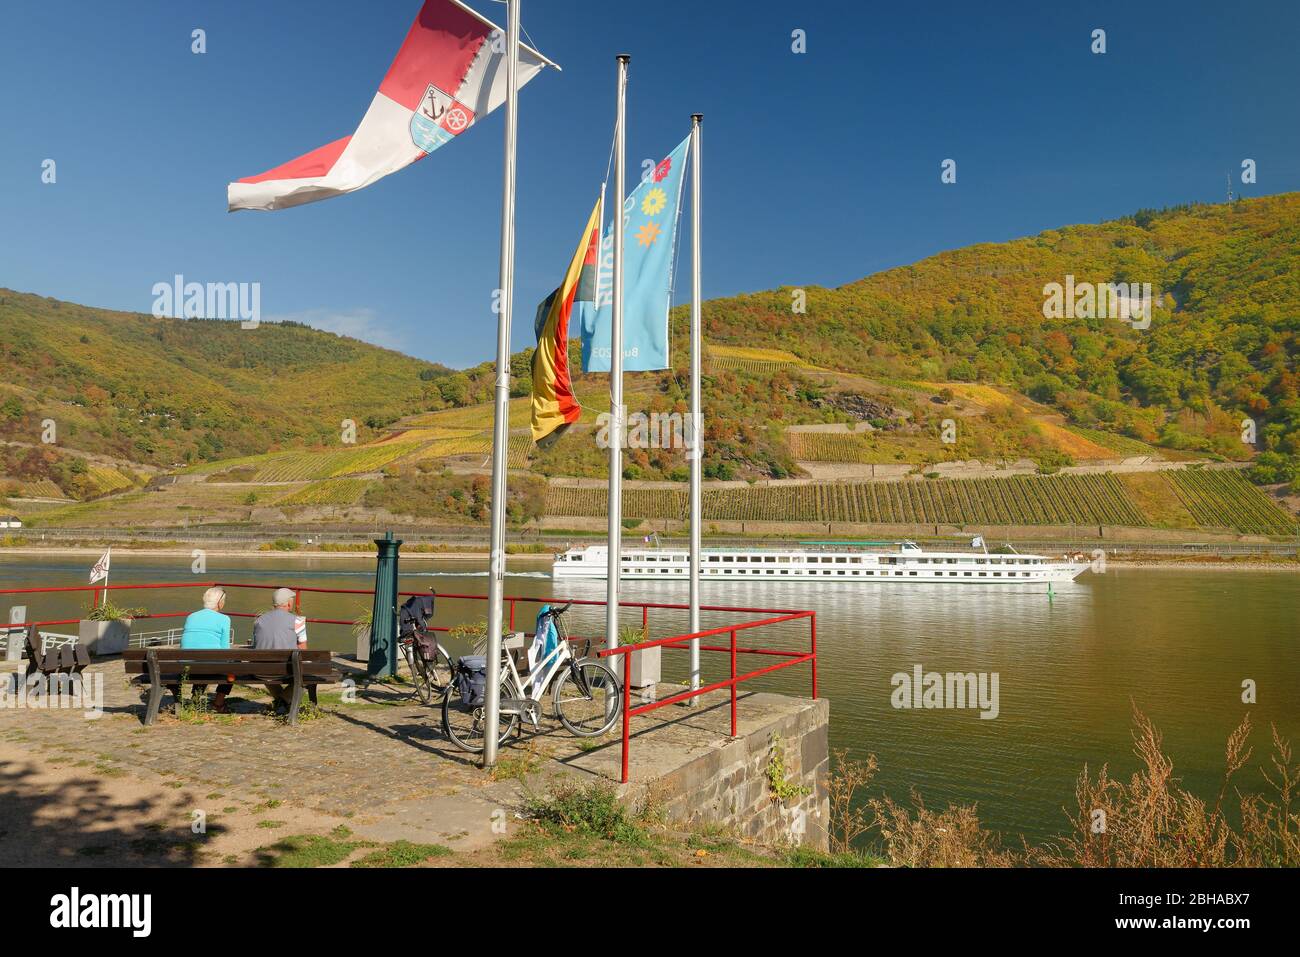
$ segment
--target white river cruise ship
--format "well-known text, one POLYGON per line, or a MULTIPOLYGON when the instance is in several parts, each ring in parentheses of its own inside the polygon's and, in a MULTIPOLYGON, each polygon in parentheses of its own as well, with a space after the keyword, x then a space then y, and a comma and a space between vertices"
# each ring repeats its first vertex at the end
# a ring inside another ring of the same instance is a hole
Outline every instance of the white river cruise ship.
MULTIPOLYGON (((1089 564, 1081 555, 1055 559, 1033 554, 956 551, 929 551, 907 540, 886 551, 872 551, 846 543, 811 543, 787 549, 705 549, 701 557, 700 580, 762 579, 766 580, 909 583, 935 583, 991 586, 1070 581, 1089 569, 1089 564)), ((687 549, 662 546, 624 549, 621 558, 621 580, 672 580, 689 578, 689 557, 687 549)), ((608 550, 604 545, 573 548, 556 556, 551 570, 554 579, 607 578, 608 550)))

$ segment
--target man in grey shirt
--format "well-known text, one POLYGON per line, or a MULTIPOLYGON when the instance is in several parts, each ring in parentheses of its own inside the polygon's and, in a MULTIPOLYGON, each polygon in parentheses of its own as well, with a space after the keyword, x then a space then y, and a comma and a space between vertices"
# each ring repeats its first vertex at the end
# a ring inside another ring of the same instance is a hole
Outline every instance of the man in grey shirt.
MULTIPOLYGON (((294 615, 292 609, 296 595, 291 589, 281 587, 273 593, 273 609, 260 615, 253 624, 253 649, 258 650, 278 650, 307 649, 306 617, 294 615)), ((283 685, 267 683, 267 689, 275 700, 277 708, 287 712, 290 702, 290 695, 283 685)))

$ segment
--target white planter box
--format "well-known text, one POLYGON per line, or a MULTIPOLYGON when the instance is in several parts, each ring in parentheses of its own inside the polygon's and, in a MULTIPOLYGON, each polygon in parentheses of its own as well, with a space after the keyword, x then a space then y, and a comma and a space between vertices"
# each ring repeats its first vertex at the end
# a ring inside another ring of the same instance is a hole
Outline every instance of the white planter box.
POLYGON ((106 656, 120 654, 128 648, 132 622, 129 618, 110 621, 101 621, 81 620, 79 624, 79 644, 83 645, 92 656, 106 656))
POLYGON ((630 673, 630 681, 631 687, 639 689, 657 685, 661 680, 661 645, 631 653, 627 657, 631 658, 630 673))

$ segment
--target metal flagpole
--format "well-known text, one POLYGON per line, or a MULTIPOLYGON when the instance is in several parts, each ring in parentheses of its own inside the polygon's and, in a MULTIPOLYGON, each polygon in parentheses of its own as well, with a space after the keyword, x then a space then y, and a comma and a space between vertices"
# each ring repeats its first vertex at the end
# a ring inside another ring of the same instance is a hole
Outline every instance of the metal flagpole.
MULTIPOLYGON (((621 565, 621 516, 622 448, 626 418, 623 402, 623 350, 624 286, 623 263, 625 185, 625 100, 629 55, 619 54, 618 59, 617 113, 615 153, 615 184, 616 210, 614 230, 610 389, 611 405, 611 427, 609 431, 608 540, 606 647, 612 649, 618 647, 618 602, 621 565)), ((629 680, 629 668, 622 671, 624 681, 629 680)))
MULTIPOLYGON (((692 282, 690 386, 691 443, 690 454, 690 549, 689 632, 694 633, 701 631, 699 605, 699 584, 701 553, 701 493, 703 438, 703 424, 701 408, 701 364, 702 342, 701 269, 701 142, 703 114, 692 114, 692 282)), ((700 641, 696 638, 690 641, 690 689, 700 688, 700 641)), ((698 698, 690 698, 690 704, 697 704, 698 698)))
POLYGON ((500 678, 505 562, 506 473, 509 423, 510 345, 512 315, 515 218, 518 63, 520 32, 520 0, 509 0, 507 19, 507 96, 505 110, 505 150, 500 259, 500 288, 498 292, 498 336, 493 439, 489 587, 483 767, 491 767, 496 761, 500 706, 500 678))

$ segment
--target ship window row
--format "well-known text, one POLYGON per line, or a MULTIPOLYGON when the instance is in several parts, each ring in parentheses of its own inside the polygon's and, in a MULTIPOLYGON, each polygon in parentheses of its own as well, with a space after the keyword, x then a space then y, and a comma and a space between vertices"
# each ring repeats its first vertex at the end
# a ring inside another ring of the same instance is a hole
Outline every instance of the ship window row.
MULTIPOLYGON (((861 556, 779 556, 707 555, 703 559, 710 563, 769 564, 797 564, 801 561, 805 564, 863 564, 861 556)), ((1002 559, 978 557, 944 558, 903 558, 903 564, 934 565, 974 564, 982 567, 995 566, 1036 566, 1044 564, 1045 559, 1002 559)), ((679 554, 658 556, 626 554, 621 557, 622 563, 687 563, 689 555, 679 554)), ((893 565, 899 562, 894 556, 881 556, 876 560, 883 565, 893 565)), ((556 561, 568 561, 569 555, 560 554, 556 556, 556 561)))
MULTIPOLYGON (((946 575, 953 577, 1015 577, 1032 578, 1033 574, 1027 571, 997 571, 961 572, 955 571, 937 571, 929 573, 939 577, 946 575)), ((710 568, 704 570, 704 574, 711 575, 755 574, 774 575, 791 575, 790 569, 764 569, 751 571, 746 569, 739 570, 710 568)), ((873 577, 878 573, 874 570, 844 570, 819 570, 822 576, 859 576, 873 577)), ((682 570, 665 568, 649 568, 642 566, 626 569, 630 572, 645 574, 669 574, 682 570)), ((917 577, 919 573, 915 570, 892 570, 894 577, 917 577)), ((801 572, 811 577, 818 575, 818 570, 812 569, 801 572)), ((882 577, 889 577, 891 571, 886 569, 879 572, 882 577)))

